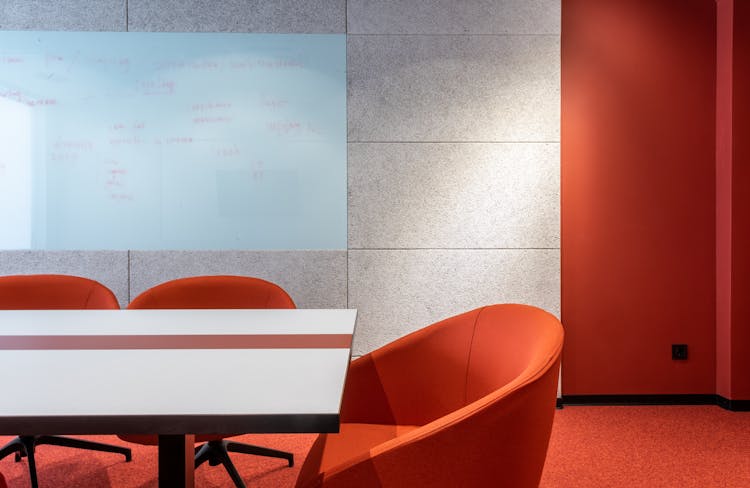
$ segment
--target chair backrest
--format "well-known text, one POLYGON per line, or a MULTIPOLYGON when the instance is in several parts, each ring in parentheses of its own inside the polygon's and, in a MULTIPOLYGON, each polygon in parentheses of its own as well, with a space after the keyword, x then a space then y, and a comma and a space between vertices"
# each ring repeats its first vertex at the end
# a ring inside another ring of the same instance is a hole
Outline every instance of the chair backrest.
POLYGON ((317 462, 326 459, 324 435, 314 445, 298 480, 298 487, 373 487, 408 486, 457 487, 490 486, 520 488, 537 486, 541 477, 554 416, 563 330, 558 318, 540 309, 526 305, 502 304, 480 308, 442 321, 401 338, 356 360, 350 367, 341 412, 342 422, 357 424, 391 424, 417 427, 389 440, 374 443, 358 459, 350 459, 337 466, 317 462))
POLYGON ((191 308, 222 308, 226 309, 239 308, 256 309, 269 308, 295 308, 295 304, 289 295, 279 286, 268 281, 252 277, 220 275, 216 276, 200 276, 177 279, 165 282, 148 289, 139 295, 128 305, 128 309, 191 308))
MULTIPOLYGON (((512 384, 522 383, 536 369, 554 366, 550 363, 560 352, 562 341, 562 327, 556 317, 536 307, 513 304, 502 304, 480 308, 440 321, 401 338, 359 358, 357 362, 371 362, 378 375, 367 379, 348 377, 341 415, 344 422, 359 422, 360 419, 350 417, 350 412, 367 412, 368 416, 376 415, 380 407, 380 421, 408 425, 424 425, 512 384), (371 391, 382 391, 383 404, 379 406, 373 402, 371 391)), ((356 374, 357 368, 351 368, 352 374, 356 374)))
POLYGON ((0 309, 120 309, 119 304, 114 294, 107 287, 96 281, 86 278, 74 276, 54 274, 38 274, 34 275, 22 275, 0 276, 0 309))

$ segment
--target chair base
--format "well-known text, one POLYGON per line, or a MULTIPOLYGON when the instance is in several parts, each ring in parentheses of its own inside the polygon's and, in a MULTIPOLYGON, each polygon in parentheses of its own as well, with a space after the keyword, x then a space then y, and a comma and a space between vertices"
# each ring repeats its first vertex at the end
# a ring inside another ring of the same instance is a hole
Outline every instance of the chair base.
POLYGON ((221 464, 224 466, 237 488, 247 488, 237 471, 228 454, 229 452, 233 452, 286 459, 290 468, 294 465, 293 454, 263 447, 246 444, 225 440, 209 441, 200 446, 196 447, 195 464, 195 469, 207 461, 212 467, 221 464))
POLYGON ((37 445, 54 445, 81 449, 115 453, 124 455, 127 462, 131 461, 132 457, 131 450, 127 448, 85 440, 60 436, 42 435, 21 435, 13 439, 0 449, 0 460, 11 454, 15 453, 15 459, 17 463, 24 457, 28 457, 30 479, 32 488, 38 488, 38 483, 36 469, 34 452, 37 445))

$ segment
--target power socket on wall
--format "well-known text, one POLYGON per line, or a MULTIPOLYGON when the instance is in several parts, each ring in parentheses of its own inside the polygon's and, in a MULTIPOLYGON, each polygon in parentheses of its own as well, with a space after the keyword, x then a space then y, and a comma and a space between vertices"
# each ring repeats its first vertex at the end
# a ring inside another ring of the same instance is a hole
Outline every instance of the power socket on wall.
POLYGON ((687 344, 672 344, 672 360, 687 360, 688 356, 688 348, 687 344))

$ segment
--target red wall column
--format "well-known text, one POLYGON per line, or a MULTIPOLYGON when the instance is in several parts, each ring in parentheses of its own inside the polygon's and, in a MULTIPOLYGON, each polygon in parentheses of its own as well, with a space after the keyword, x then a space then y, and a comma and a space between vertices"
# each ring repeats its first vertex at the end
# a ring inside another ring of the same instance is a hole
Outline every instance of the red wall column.
POLYGON ((732 131, 733 15, 734 0, 717 0, 717 75, 716 98, 716 295, 717 299, 716 320, 716 344, 717 348, 716 369, 717 376, 716 393, 726 398, 731 398, 731 342, 732 304, 731 287, 732 265, 732 131))
POLYGON ((750 35, 744 27, 750 24, 750 6, 747 1, 717 0, 717 121, 716 184, 717 248, 717 326, 717 394, 731 400, 750 400, 750 279, 750 149, 750 50, 750 35))
POLYGON ((732 302, 731 325, 731 363, 732 377, 731 400, 750 400, 750 28, 750 2, 743 0, 734 2, 733 23, 733 43, 732 56, 733 60, 732 103, 732 207, 731 219, 732 225, 732 265, 731 296, 732 302))
POLYGON ((564 395, 639 394, 714 394, 716 381, 715 286, 715 112, 716 50, 715 1, 707 0, 562 0, 562 142, 561 146, 562 248, 562 320, 566 328, 562 389, 564 395), (671 360, 672 343, 689 344, 688 361, 671 360))

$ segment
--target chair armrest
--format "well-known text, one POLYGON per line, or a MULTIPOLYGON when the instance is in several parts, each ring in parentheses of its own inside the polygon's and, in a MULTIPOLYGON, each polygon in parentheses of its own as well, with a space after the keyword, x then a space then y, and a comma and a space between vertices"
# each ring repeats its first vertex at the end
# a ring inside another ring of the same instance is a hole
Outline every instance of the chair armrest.
POLYGON ((475 321, 480 310, 475 310, 445 320, 410 334, 354 361, 350 366, 345 387, 341 416, 341 422, 410 425, 423 425, 439 417, 463 407, 466 402, 466 380, 469 356, 475 321))

